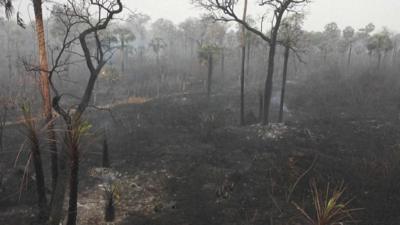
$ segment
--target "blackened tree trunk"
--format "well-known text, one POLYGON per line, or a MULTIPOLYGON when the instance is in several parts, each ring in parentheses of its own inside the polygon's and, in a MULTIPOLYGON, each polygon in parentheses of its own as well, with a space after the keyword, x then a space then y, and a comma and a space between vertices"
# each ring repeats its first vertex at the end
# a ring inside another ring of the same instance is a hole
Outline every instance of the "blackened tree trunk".
POLYGON ((65 198, 65 194, 68 181, 68 177, 67 162, 68 158, 67 154, 68 154, 66 149, 62 149, 65 151, 60 151, 59 155, 58 168, 58 178, 55 190, 53 192, 51 201, 50 206, 51 206, 50 211, 49 225, 59 225, 63 215, 63 209, 65 198))
MULTIPOLYGON (((276 21, 271 33, 271 39, 269 43, 268 67, 267 73, 267 77, 265 83, 264 97, 263 112, 263 119, 262 123, 263 125, 267 125, 269 121, 269 112, 272 94, 273 82, 274 66, 275 60, 275 56, 277 41, 278 33, 283 16, 285 11, 287 7, 287 5, 285 5, 277 15, 276 21)), ((288 1, 286 4, 290 3, 288 1)))
POLYGON ((221 51, 221 78, 224 79, 225 67, 225 55, 224 48, 222 48, 221 51))
POLYGON ((78 191, 78 187, 79 177, 78 179, 79 171, 79 151, 78 146, 71 146, 70 152, 71 156, 70 163, 70 173, 69 186, 70 188, 68 214, 67 225, 74 225, 76 224, 77 214, 77 209, 78 191))
POLYGON ((290 54, 290 50, 289 46, 285 46, 284 59, 284 63, 282 80, 281 93, 280 103, 279 116, 278 122, 283 122, 284 110, 284 104, 286 85, 287 77, 288 63, 290 54))
POLYGON ((207 62, 208 66, 208 70, 207 83, 207 96, 208 100, 210 99, 212 88, 212 81, 213 65, 213 56, 211 52, 209 52, 208 55, 208 61, 207 59, 208 63, 207 62))
POLYGON ((24 117, 24 124, 26 128, 27 132, 26 136, 30 142, 30 148, 31 152, 30 152, 34 166, 36 178, 36 185, 38 201, 38 211, 39 209, 38 219, 39 223, 43 223, 47 221, 48 215, 48 207, 47 203, 45 182, 44 177, 43 166, 41 156, 39 139, 37 135, 38 133, 34 122, 31 114, 30 107, 23 106, 22 109, 24 117))
POLYGON ((268 62, 267 77, 265 83, 264 93, 263 114, 262 125, 267 125, 269 121, 269 112, 272 94, 273 82, 274 65, 275 55, 276 45, 277 35, 277 31, 276 34, 273 34, 270 45, 269 51, 268 62))
POLYGON ((377 69, 379 70, 381 66, 382 58, 382 54, 380 50, 378 50, 377 59, 377 69))
POLYGON ((247 42, 247 56, 246 61, 247 59, 246 66, 246 76, 249 77, 250 71, 250 63, 251 47, 251 43, 249 39, 247 42))
POLYGON ((108 136, 104 135, 103 143, 103 147, 102 162, 102 167, 107 168, 111 167, 110 166, 109 153, 108 148, 108 144, 107 137, 108 136))
POLYGON ((5 105, 9 103, 4 103, 2 114, 0 116, 0 152, 4 151, 4 132, 6 125, 7 119, 8 107, 9 106, 5 105))
POLYGON ((350 69, 351 63, 352 49, 352 45, 350 42, 349 52, 348 53, 348 57, 347 68, 350 69))
POLYGON ((123 76, 125 72, 125 41, 124 37, 121 37, 121 72, 123 76))
POLYGON ((259 94, 259 112, 258 116, 259 122, 261 122, 263 117, 263 104, 264 102, 263 97, 263 93, 260 89, 259 94))
MULTIPOLYGON (((246 29, 243 25, 242 28, 242 39, 241 48, 242 52, 241 59, 241 67, 240 86, 240 124, 241 126, 245 125, 244 111, 244 98, 245 74, 246 46, 246 29)), ((246 0, 244 2, 243 21, 246 21, 247 11, 247 5, 248 1, 246 0)))
POLYGON ((33 139, 31 145, 31 151, 35 170, 36 180, 36 184, 38 199, 39 214, 38 216, 39 222, 43 223, 47 221, 49 213, 48 209, 45 184, 43 169, 41 156, 40 152, 39 141, 36 135, 35 135, 33 139))
POLYGON ((244 126, 243 125, 245 124, 244 111, 244 99, 245 73, 245 67, 246 53, 246 49, 245 45, 242 45, 242 50, 241 63, 241 67, 240 86, 240 125, 244 126))

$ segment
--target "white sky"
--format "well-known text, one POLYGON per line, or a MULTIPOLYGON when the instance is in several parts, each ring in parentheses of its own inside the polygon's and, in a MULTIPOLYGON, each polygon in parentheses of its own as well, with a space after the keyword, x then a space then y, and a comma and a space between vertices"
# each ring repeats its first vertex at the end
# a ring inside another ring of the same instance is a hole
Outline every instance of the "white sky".
MULTIPOLYGON (((386 25, 390 30, 400 32, 400 0, 313 0, 306 8, 307 15, 305 22, 305 29, 317 31, 322 30, 327 23, 333 22, 337 22, 340 28, 350 25, 356 28, 360 28, 371 22, 375 24, 378 30, 386 25)), ((161 18, 165 18, 171 20, 176 23, 180 23, 189 17, 195 17, 202 13, 202 10, 191 5, 191 0, 122 0, 123 4, 131 10, 147 14, 154 20, 161 18)), ((32 17, 33 11, 30 0, 14 0, 16 9, 22 12, 22 15, 25 21, 29 21, 29 16, 32 17)), ((255 3, 260 0, 250 0, 249 14, 259 14, 263 11, 256 12, 259 8, 255 3)), ((125 10, 127 13, 129 10, 125 10)))
MULTIPOLYGON (((310 30, 322 30, 325 24, 335 21, 341 28, 350 25, 356 28, 360 28, 371 22, 379 29, 383 26, 387 26, 390 30, 400 31, 400 0, 312 0, 312 3, 306 8, 307 14, 305 25, 305 29, 310 30)), ((131 9, 140 12, 150 15, 153 20, 161 17, 171 20, 176 23, 182 22, 186 18, 192 16, 196 16, 200 14, 201 10, 191 5, 190 0, 123 0, 123 3, 131 9)))

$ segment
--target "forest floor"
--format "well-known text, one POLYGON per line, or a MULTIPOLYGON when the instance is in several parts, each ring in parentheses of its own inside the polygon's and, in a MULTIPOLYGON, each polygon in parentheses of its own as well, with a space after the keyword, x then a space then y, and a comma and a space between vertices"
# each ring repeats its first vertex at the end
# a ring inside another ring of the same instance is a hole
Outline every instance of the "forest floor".
MULTIPOLYGON (((90 122, 94 125, 93 130, 99 131, 106 126, 110 152, 111 169, 101 169, 102 137, 88 139, 83 151, 79 199, 79 224, 104 224, 104 192, 102 188, 104 177, 110 175, 115 178, 113 182, 116 188, 116 221, 109 224, 128 225, 212 225, 303 224, 301 215, 295 204, 312 213, 312 201, 310 193, 310 181, 315 179, 322 190, 329 184, 333 187, 342 183, 346 186, 344 200, 352 199, 349 207, 363 209, 352 215, 356 223, 368 225, 398 225, 400 205, 400 127, 398 121, 389 121, 377 118, 361 119, 350 118, 342 115, 326 120, 290 118, 283 124, 237 126, 238 108, 238 98, 234 95, 215 95, 207 102, 205 96, 192 94, 168 97, 135 104, 122 104, 113 108, 112 113, 106 112, 88 113, 90 122)), ((33 183, 26 187, 19 199, 19 180, 13 178, 20 172, 11 168, 21 141, 18 127, 12 127, 8 134, 8 143, 14 143, 15 151, 0 158, 0 200, 0 225, 11 225, 29 224, 35 213, 35 199, 33 183), (11 170, 14 175, 6 179, 11 170)), ((254 108, 255 102, 249 102, 254 108)))

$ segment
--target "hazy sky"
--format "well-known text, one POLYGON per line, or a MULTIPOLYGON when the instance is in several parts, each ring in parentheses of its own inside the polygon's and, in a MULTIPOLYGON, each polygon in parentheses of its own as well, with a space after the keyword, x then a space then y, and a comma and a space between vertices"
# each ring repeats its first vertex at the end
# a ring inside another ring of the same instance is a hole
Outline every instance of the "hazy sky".
MULTIPOLYGON (((314 0, 306 9, 308 13, 305 22, 305 28, 308 30, 322 30, 325 24, 334 21, 338 23, 341 28, 348 25, 358 28, 362 27, 372 21, 378 28, 386 25, 391 30, 400 31, 400 0, 314 0)), ((191 16, 197 16, 200 10, 191 5, 189 0, 123 0, 124 4, 133 10, 145 13, 149 15, 154 19, 161 17, 166 18, 178 23, 191 16)))

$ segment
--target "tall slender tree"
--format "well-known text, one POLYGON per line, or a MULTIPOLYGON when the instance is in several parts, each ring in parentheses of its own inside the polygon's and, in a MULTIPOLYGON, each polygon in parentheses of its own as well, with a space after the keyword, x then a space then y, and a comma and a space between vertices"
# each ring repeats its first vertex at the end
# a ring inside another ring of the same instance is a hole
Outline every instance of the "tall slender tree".
POLYGON ((38 44, 39 58, 39 82, 40 92, 42 97, 43 111, 47 128, 48 142, 49 147, 51 155, 51 163, 52 185, 52 189, 54 190, 56 185, 58 173, 58 161, 57 150, 56 137, 54 129, 54 124, 52 112, 51 95, 50 91, 49 78, 49 73, 48 75, 49 68, 47 55, 45 34, 44 25, 43 19, 42 0, 32 0, 33 2, 35 17, 35 24, 38 44))
MULTIPOLYGON (((246 29, 244 25, 242 25, 241 28, 241 49, 242 53, 241 58, 241 67, 240 86, 240 125, 244 125, 245 124, 244 111, 244 102, 245 76, 245 70, 246 50, 246 29)), ((243 15, 243 21, 246 22, 247 12, 247 7, 248 1, 244 0, 243 15)))
POLYGON ((351 64, 351 60, 353 44, 355 32, 354 27, 353 29, 350 25, 343 30, 343 36, 345 43, 346 47, 348 50, 347 65, 347 69, 349 69, 351 64))
POLYGON ((233 21, 243 25, 246 29, 255 34, 268 43, 269 47, 268 58, 268 66, 264 89, 263 115, 262 122, 265 126, 269 121, 269 111, 271 102, 272 94, 273 80, 276 48, 279 43, 278 38, 278 34, 280 27, 282 21, 287 12, 291 12, 299 10, 299 6, 303 5, 309 2, 309 0, 262 0, 259 4, 260 7, 265 7, 273 12, 271 20, 272 26, 269 35, 265 34, 257 28, 244 21, 238 15, 235 9, 236 9, 237 1, 229 0, 228 1, 222 0, 195 0, 194 3, 208 10, 214 19, 228 22, 233 21))
POLYGON ((118 46, 121 52, 121 73, 124 74, 125 72, 125 63, 126 59, 127 49, 129 49, 129 43, 135 40, 136 38, 132 31, 127 28, 123 27, 119 27, 114 30, 114 31, 117 38, 119 42, 119 46, 118 46))
POLYGON ((287 78, 288 66, 290 54, 291 51, 294 50, 296 51, 296 46, 299 40, 303 33, 302 31, 302 27, 304 16, 303 14, 293 14, 293 15, 284 19, 282 23, 282 27, 280 33, 280 39, 282 44, 284 48, 284 57, 283 70, 282 79, 281 92, 279 112, 278 118, 278 122, 283 122, 284 112, 284 104, 286 88, 287 78))

